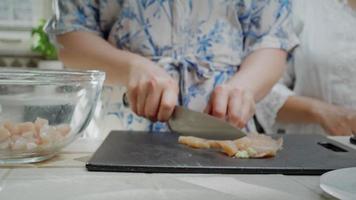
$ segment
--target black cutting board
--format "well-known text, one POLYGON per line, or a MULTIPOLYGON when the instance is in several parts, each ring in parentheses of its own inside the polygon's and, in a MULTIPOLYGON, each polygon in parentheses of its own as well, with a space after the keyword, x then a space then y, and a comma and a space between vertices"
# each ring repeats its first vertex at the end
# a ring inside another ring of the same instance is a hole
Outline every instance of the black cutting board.
POLYGON ((193 149, 177 143, 178 135, 170 133, 152 133, 142 132, 112 131, 86 165, 89 171, 137 172, 156 173, 205 173, 248 174, 269 174, 274 173, 292 175, 319 175, 331 170, 348 167, 356 167, 356 150, 349 148, 327 138, 319 135, 305 135, 297 134, 283 135, 284 142, 283 149, 278 153, 276 157, 263 159, 240 159, 228 157, 214 150, 198 149, 193 149))

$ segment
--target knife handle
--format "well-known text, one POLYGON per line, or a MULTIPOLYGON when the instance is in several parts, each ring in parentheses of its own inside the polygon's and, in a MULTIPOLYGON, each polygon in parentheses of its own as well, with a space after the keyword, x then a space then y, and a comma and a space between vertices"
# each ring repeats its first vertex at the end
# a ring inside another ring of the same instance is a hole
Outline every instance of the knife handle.
POLYGON ((130 105, 127 95, 127 93, 125 92, 122 97, 122 101, 124 106, 126 107, 130 107, 130 105))
POLYGON ((350 138, 350 143, 356 145, 356 135, 355 135, 351 137, 350 138))

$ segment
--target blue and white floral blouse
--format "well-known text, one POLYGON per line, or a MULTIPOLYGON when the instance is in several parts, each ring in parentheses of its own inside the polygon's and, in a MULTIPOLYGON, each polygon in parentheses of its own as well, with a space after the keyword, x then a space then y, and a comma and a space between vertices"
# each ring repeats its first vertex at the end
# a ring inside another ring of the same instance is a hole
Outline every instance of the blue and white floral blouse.
MULTIPOLYGON (((118 48, 142 55, 154 61, 179 81, 180 89, 179 103, 194 110, 202 111, 207 104, 210 94, 216 86, 225 82, 237 71, 244 58, 250 53, 260 48, 277 48, 289 51, 297 45, 297 38, 292 31, 289 17, 292 3, 288 0, 57 0, 56 5, 56 14, 50 22, 47 30, 52 36, 73 31, 89 31, 102 37, 118 48)), ((166 130, 166 125, 162 123, 152 123, 136 116, 119 102, 116 109, 111 112, 119 117, 127 129, 151 130, 160 131, 166 130)))

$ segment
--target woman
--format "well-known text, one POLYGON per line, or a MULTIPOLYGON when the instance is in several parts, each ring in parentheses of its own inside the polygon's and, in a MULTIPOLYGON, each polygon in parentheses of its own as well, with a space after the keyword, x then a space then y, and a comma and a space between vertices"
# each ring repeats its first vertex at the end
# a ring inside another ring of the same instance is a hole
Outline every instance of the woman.
POLYGON ((293 24, 294 28, 298 34, 301 44, 294 52, 293 58, 282 80, 273 88, 271 93, 257 106, 257 113, 258 119, 267 133, 272 133, 276 132, 280 129, 288 133, 313 133, 337 135, 349 135, 356 132, 356 12, 351 8, 356 9, 356 0, 345 1, 335 0, 299 0, 294 2, 293 17, 293 24))
POLYGON ((121 103, 117 105, 121 111, 116 113, 124 122, 125 128, 161 131, 166 129, 165 123, 152 123, 140 117, 148 118, 153 122, 166 122, 172 114, 175 105, 179 104, 200 111, 204 110, 214 116, 226 120, 238 127, 244 127, 255 111, 255 102, 260 100, 280 77, 283 71, 287 52, 294 48, 297 43, 296 36, 290 31, 289 14, 291 7, 289 0, 243 0, 239 1, 223 0, 133 0, 110 1, 102 0, 94 1, 75 0, 71 1, 57 1, 56 14, 46 30, 55 37, 61 46, 59 53, 60 58, 67 66, 79 68, 94 67, 106 71, 110 81, 125 86, 133 113, 123 108, 121 103))

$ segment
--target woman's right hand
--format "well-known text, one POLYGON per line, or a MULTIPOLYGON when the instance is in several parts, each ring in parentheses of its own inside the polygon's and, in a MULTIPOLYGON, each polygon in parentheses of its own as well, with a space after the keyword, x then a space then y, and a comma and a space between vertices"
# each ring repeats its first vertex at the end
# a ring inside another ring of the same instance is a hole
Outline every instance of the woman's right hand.
POLYGON ((316 109, 317 117, 320 125, 331 135, 336 136, 347 136, 353 134, 351 133, 356 133, 356 110, 347 109, 342 107, 324 103, 316 107, 316 109))
POLYGON ((163 69, 158 66, 153 62, 145 58, 138 58, 131 62, 129 70, 127 83, 128 93, 128 99, 130 104, 131 110, 139 116, 147 118, 153 121, 159 121, 164 122, 168 120, 172 114, 175 106, 177 102, 179 90, 178 83, 163 69))

